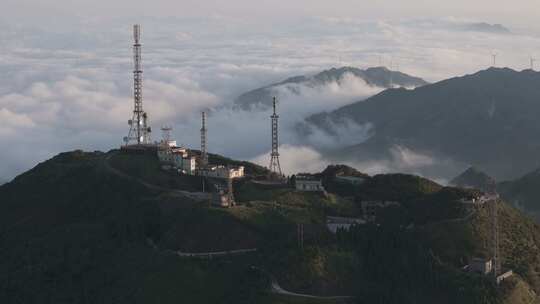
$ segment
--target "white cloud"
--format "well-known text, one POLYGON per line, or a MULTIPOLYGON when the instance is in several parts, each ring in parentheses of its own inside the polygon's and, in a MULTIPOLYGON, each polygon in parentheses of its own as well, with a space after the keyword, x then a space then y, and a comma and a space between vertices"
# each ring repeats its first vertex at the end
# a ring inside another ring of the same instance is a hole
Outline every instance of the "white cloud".
MULTIPOLYGON (((281 145, 279 148, 280 150, 280 163, 284 174, 289 175, 300 173, 312 173, 321 172, 330 163, 322 157, 321 154, 312 148, 304 146, 281 145)), ((270 157, 270 152, 264 153, 252 159, 253 162, 265 167, 269 167, 270 157)))
MULTIPOLYGON (((372 175, 390 173, 406 173, 433 178, 438 182, 442 184, 447 184, 449 177, 457 176, 466 166, 453 161, 447 158, 442 158, 412 150, 403 146, 394 146, 389 149, 389 158, 381 157, 377 159, 357 160, 353 161, 347 160, 339 160, 327 158, 316 150, 308 146, 288 145, 282 145, 279 147, 280 155, 280 161, 283 172, 287 175, 299 173, 317 173, 323 171, 329 164, 345 164, 367 174, 372 175)), ((270 159, 270 151, 259 155, 250 160, 262 166, 268 167, 270 159)))
POLYGON ((16 132, 20 128, 31 128, 37 126, 28 115, 24 114, 20 114, 12 112, 4 108, 0 108, 0 120, 2 123, 0 126, 0 134, 11 134, 16 132))
MULTIPOLYGON (((525 30, 506 36, 452 30, 443 25, 435 27, 416 22, 394 21, 373 21, 351 18, 346 22, 308 18, 270 26, 239 18, 222 17, 218 14, 212 18, 142 18, 145 107, 155 131, 163 124, 173 124, 178 141, 198 147, 199 111, 206 108, 214 109, 210 117, 209 145, 212 152, 249 159, 262 154, 270 148, 268 113, 235 112, 223 107, 243 92, 296 75, 310 74, 339 65, 365 67, 378 65, 380 57, 384 65, 399 64, 400 70, 432 81, 472 72, 489 66, 491 49, 499 49, 499 63, 516 68, 528 67, 528 56, 540 47, 540 35, 525 30)), ((0 69, 0 114, 5 122, 0 127, 0 141, 10 143, 9 148, 0 151, 0 162, 8 165, 0 167, 0 176, 10 177, 63 150, 82 147, 88 149, 107 149, 117 146, 127 131, 127 122, 132 112, 131 47, 130 19, 113 20, 97 18, 74 24, 40 28, 4 23, 0 29, 0 69)), ((361 142, 377 131, 377 126, 344 124, 338 138, 329 137, 322 133, 299 139, 291 131, 295 123, 311 113, 327 111, 378 92, 379 88, 371 88, 349 74, 342 81, 320 88, 297 87, 300 95, 290 94, 283 88, 280 104, 280 137, 285 147, 300 144, 309 144, 317 147, 338 146, 361 142)), ((398 152, 396 157, 406 163, 429 162, 426 158, 399 156, 402 152, 398 152)), ((377 164, 381 171, 393 164, 377 164)), ((313 157, 308 151, 302 151, 306 156, 313 157)))

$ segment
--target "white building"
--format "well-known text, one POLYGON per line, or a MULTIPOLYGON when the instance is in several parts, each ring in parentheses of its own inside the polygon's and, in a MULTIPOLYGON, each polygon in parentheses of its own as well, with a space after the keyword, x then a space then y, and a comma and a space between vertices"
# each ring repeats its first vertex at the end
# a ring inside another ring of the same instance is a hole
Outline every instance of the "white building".
POLYGON ((337 230, 342 229, 348 231, 352 225, 361 225, 366 224, 366 221, 362 219, 358 218, 337 217, 333 216, 327 216, 326 219, 326 224, 329 231, 333 233, 337 233, 337 230))
POLYGON ((475 258, 474 257, 469 265, 469 271, 481 274, 486 275, 491 273, 493 269, 493 263, 491 259, 475 258))
POLYGON ((325 190, 320 179, 318 179, 312 175, 303 174, 301 175, 297 175, 295 181, 295 186, 296 190, 303 191, 311 191, 316 192, 320 191, 324 192, 325 190))
POLYGON ((241 178, 245 176, 244 170, 244 166, 235 167, 225 166, 219 165, 221 166, 217 166, 209 167, 203 170, 200 170, 199 174, 205 176, 215 178, 230 179, 241 178))
POLYGON ((158 158, 161 162, 174 168, 180 171, 185 174, 191 175, 195 174, 196 170, 196 158, 190 155, 186 148, 176 147, 176 141, 162 141, 159 145, 157 150, 157 154, 158 158))

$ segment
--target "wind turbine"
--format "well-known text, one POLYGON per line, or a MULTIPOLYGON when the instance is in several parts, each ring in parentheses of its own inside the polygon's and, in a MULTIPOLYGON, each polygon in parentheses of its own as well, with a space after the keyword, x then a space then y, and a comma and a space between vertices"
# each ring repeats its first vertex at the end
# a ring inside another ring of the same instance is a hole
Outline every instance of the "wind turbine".
POLYGON ((495 52, 492 53, 493 65, 491 66, 496 67, 496 61, 498 54, 495 52))

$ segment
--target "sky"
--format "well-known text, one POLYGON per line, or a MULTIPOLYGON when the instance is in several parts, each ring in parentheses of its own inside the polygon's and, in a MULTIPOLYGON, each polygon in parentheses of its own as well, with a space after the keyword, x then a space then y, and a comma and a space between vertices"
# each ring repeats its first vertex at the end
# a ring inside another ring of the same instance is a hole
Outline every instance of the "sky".
MULTIPOLYGON (((419 1, 355 1, 349 0, 327 1, 263 1, 231 0, 227 1, 157 0, 151 1, 3 0, 0 12, 0 125, 0 140, 6 148, 0 149, 0 181, 9 179, 62 151, 77 149, 106 150, 118 147, 126 133, 132 105, 132 82, 131 27, 134 22, 142 25, 145 106, 155 131, 165 124, 173 126, 175 139, 186 145, 198 148, 199 112, 204 109, 212 109, 209 124, 209 146, 212 152, 265 163, 269 147, 268 138, 269 118, 266 112, 236 112, 227 108, 240 93, 297 75, 311 74, 333 67, 348 65, 363 68, 381 64, 433 82, 474 72, 491 66, 491 53, 498 53, 497 64, 520 70, 529 67, 529 56, 540 57, 540 32, 535 20, 540 4, 536 1, 419 1), (511 30, 510 34, 489 33, 471 29, 478 22, 499 23, 511 30)), ((280 103, 284 165, 288 172, 318 170, 327 163, 315 148, 353 144, 366 139, 362 126, 351 126, 341 141, 321 136, 316 138, 307 146, 297 146, 298 139, 293 131, 294 124, 310 114, 327 111, 379 92, 381 88, 371 88, 354 78, 316 89, 302 88, 300 96, 284 96, 280 103)), ((430 164, 429 156, 416 154, 403 148, 397 148, 396 160, 385 164, 357 164, 370 173, 399 170, 414 171, 416 164, 430 164)))
POLYGON ((90 1, 86 0, 4 0, 2 17, 18 19, 22 17, 30 18, 34 20, 53 19, 57 16, 64 18, 69 16, 86 17, 95 17, 99 16, 104 18, 146 15, 164 17, 170 16, 195 17, 202 17, 212 15, 224 15, 245 18, 256 18, 265 17, 270 20, 278 20, 282 18, 294 18, 320 15, 370 18, 404 18, 460 16, 464 18, 480 19, 490 22, 512 22, 519 23, 534 22, 539 3, 535 0, 517 0, 513 1, 497 0, 455 0, 451 1, 431 0, 409 0, 405 1, 385 0, 372 1, 362 0, 338 0, 334 1, 314 0, 278 0, 268 1, 234 0, 225 1, 219 0, 179 0, 130 1, 124 0, 107 1, 101 0, 90 1))

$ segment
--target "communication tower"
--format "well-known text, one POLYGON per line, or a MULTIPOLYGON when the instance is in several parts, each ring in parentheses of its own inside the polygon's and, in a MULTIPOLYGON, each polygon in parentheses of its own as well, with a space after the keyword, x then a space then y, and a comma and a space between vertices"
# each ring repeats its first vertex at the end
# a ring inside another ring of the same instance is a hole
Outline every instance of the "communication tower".
POLYGON ((148 125, 148 114, 143 109, 142 86, 142 74, 143 74, 141 62, 140 25, 133 25, 134 46, 133 47, 134 69, 133 73, 134 77, 134 107, 132 119, 128 121, 130 128, 128 136, 124 137, 124 141, 125 145, 135 144, 138 145, 150 143, 150 137, 151 129, 148 125))
POLYGON ((172 127, 170 126, 164 126, 161 128, 163 141, 168 143, 169 142, 171 141, 171 137, 172 127))
POLYGON ((279 150, 278 133, 278 122, 279 116, 276 112, 276 96, 273 99, 273 114, 271 117, 272 139, 272 144, 271 159, 269 168, 272 173, 276 174, 281 177, 283 175, 281 169, 279 158, 279 153, 278 148, 279 150))
POLYGON ((202 126, 200 131, 201 133, 201 167, 204 167, 208 165, 207 143, 207 129, 206 125, 207 115, 203 110, 202 115, 202 126))

